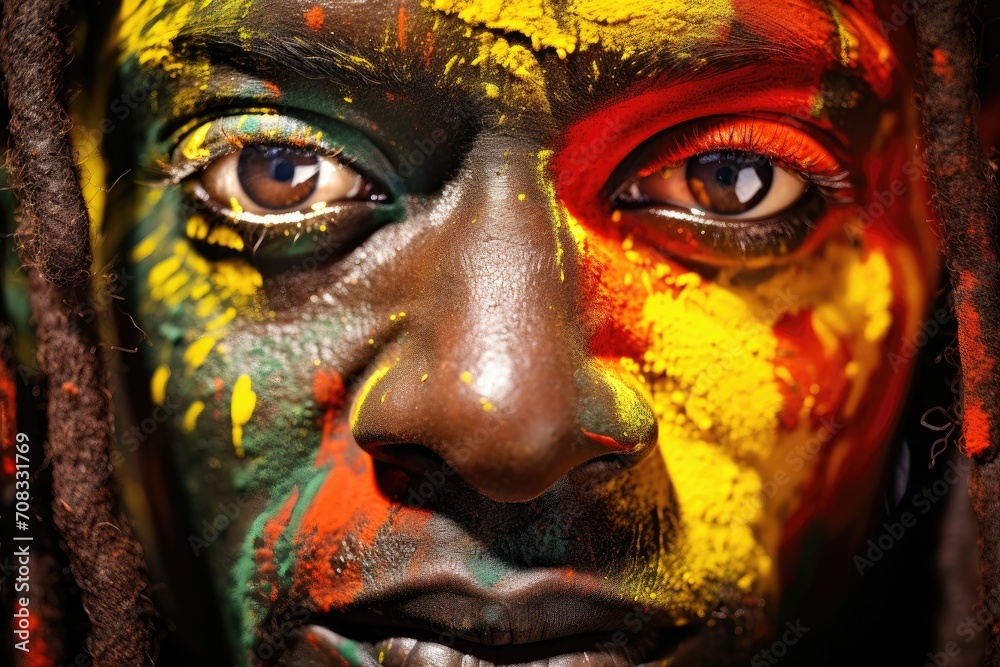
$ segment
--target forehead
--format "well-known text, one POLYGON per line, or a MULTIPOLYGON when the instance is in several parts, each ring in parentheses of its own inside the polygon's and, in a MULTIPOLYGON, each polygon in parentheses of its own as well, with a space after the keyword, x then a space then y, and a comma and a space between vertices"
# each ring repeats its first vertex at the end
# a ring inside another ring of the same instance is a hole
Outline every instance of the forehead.
POLYGON ((328 83, 349 95, 358 87, 396 88, 402 97, 418 87, 422 94, 455 92, 492 103, 500 114, 511 116, 569 111, 589 101, 603 102, 628 88, 675 84, 742 68, 786 66, 817 81, 825 74, 841 70, 882 96, 888 92, 895 57, 875 26, 874 14, 868 7, 809 0, 635 0, 615 3, 604 0, 485 0, 404 0, 292 2, 283 0, 128 0, 123 3, 120 35, 122 60, 177 80, 200 79, 205 87, 214 74, 231 79, 237 72, 280 87, 294 79, 328 83))

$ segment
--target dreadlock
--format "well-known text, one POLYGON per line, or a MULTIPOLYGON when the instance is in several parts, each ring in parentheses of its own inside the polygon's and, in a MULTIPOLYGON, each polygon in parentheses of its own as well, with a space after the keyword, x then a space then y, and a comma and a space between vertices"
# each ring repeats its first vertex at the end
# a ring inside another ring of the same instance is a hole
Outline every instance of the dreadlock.
MULTIPOLYGON (((972 12, 967 0, 938 0, 920 3, 917 14, 917 34, 920 45, 920 63, 924 84, 922 111, 926 142, 925 168, 934 186, 934 205, 942 229, 948 270, 953 288, 961 366, 963 433, 966 451, 976 460, 970 479, 970 497, 979 522, 981 570, 980 598, 984 604, 1000 595, 1000 456, 1000 318, 1000 257, 996 225, 997 191, 993 165, 987 160, 977 130, 978 97, 976 91, 974 39, 969 18, 972 12)), ((989 629, 988 664, 1000 665, 1000 620, 994 615, 989 629)))
POLYGON ((95 665, 118 667, 147 664, 152 632, 152 611, 141 548, 132 535, 129 523, 118 510, 112 485, 110 455, 113 427, 110 393, 106 386, 108 378, 97 351, 98 337, 94 328, 75 315, 73 306, 87 299, 92 258, 89 214, 80 188, 68 133, 73 124, 62 101, 62 70, 67 60, 67 38, 73 23, 68 0, 22 0, 4 3, 0 42, 0 66, 5 78, 5 92, 10 116, 8 166, 9 179, 20 207, 19 250, 28 275, 30 303, 35 322, 39 365, 48 380, 46 451, 52 462, 53 520, 65 543, 71 570, 92 626, 84 648, 93 656, 95 665))

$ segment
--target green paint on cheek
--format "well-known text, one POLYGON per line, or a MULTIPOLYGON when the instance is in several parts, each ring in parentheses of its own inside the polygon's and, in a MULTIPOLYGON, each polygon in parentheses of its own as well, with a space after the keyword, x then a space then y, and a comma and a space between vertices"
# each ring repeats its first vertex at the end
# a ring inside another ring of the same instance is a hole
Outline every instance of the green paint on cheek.
POLYGON ((288 526, 279 539, 275 549, 275 561, 278 566, 279 577, 284 581, 288 576, 295 562, 294 543, 294 538, 297 533, 303 515, 310 505, 326 479, 330 470, 329 466, 312 470, 313 478, 303 487, 303 491, 294 509, 288 526))
POLYGON ((266 614, 266 609, 257 602, 259 595, 271 593, 263 590, 259 591, 253 589, 254 582, 258 580, 257 572, 258 568, 254 558, 255 549, 263 542, 263 533, 268 522, 280 512, 292 489, 296 487, 302 490, 287 525, 279 537, 274 549, 273 561, 277 568, 279 586, 287 587, 290 583, 288 578, 295 563, 294 539, 303 515, 311 503, 329 473, 329 467, 302 470, 292 479, 288 480, 283 489, 272 496, 268 509, 255 519, 244 540, 240 556, 231 573, 233 581, 232 593, 228 599, 237 617, 243 619, 240 631, 242 647, 248 651, 252 650, 255 639, 254 629, 266 614))

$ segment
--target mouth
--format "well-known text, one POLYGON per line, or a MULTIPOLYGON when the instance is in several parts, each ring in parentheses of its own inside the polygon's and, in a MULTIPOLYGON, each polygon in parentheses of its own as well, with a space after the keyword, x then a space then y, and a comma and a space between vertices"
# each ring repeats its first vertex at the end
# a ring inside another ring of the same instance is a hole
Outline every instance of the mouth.
POLYGON ((663 610, 624 601, 593 577, 563 570, 545 570, 509 576, 489 588, 449 572, 376 591, 367 591, 344 610, 312 617, 280 664, 298 667, 336 667, 355 664, 367 667, 488 667, 513 664, 523 667, 568 667, 585 664, 594 667, 620 667, 652 664, 668 656, 699 632, 699 627, 680 623, 663 610))

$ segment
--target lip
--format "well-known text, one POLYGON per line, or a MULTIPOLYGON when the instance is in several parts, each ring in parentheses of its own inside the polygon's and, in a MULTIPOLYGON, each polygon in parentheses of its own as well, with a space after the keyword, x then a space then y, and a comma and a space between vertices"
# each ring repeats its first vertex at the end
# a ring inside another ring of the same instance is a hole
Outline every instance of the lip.
POLYGON ((456 572, 441 572, 362 592, 346 609, 323 615, 315 623, 302 628, 302 639, 291 650, 284 665, 340 665, 348 654, 357 658, 355 664, 388 667, 490 667, 494 665, 518 665, 536 667, 568 667, 575 665, 616 667, 637 665, 663 657, 697 632, 697 627, 682 625, 664 611, 625 600, 595 577, 564 569, 543 569, 508 575, 490 588, 456 572))

